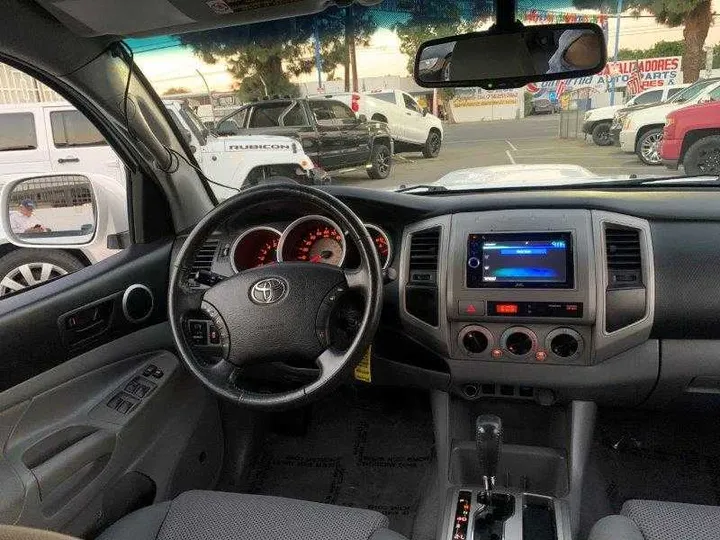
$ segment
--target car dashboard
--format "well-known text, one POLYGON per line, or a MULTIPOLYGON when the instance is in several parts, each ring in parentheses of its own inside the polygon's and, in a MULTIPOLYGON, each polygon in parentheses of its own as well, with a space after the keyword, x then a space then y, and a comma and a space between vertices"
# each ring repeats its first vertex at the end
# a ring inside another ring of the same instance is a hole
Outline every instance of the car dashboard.
MULTIPOLYGON (((720 301, 713 298, 720 255, 714 247, 720 239, 720 213, 715 210, 720 199, 713 191, 633 190, 583 190, 492 192, 475 194, 418 196, 358 188, 330 186, 326 188, 360 216, 373 239, 385 274, 384 303, 381 323, 372 346, 372 382, 443 389, 469 401, 487 397, 534 400, 547 403, 582 399, 617 405, 635 405, 645 402, 666 403, 707 394, 720 385, 720 354, 716 354, 720 328, 714 322, 720 301)), ((210 237, 196 259, 196 265, 225 276, 261 264, 274 264, 289 260, 327 263, 352 268, 358 264, 357 250, 330 219, 296 208, 281 215, 242 216, 242 224, 230 222, 210 237)))

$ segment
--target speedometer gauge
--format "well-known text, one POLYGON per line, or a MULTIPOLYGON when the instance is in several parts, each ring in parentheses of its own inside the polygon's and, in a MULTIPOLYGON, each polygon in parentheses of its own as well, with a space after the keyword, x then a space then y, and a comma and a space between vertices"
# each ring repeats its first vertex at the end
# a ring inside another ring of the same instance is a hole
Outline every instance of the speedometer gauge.
POLYGON ((387 234, 384 230, 377 226, 372 224, 365 224, 365 226, 372 239, 378 254, 381 265, 383 269, 387 268, 391 261, 392 251, 391 243, 387 234))
POLYGON ((238 237, 231 250, 232 255, 231 262, 234 271, 237 272, 273 263, 277 261, 277 250, 281 234, 275 229, 268 227, 255 227, 246 231, 238 237))
POLYGON ((278 261, 296 261, 322 263, 338 266, 342 265, 346 252, 344 235, 336 224, 323 216, 305 216, 290 224, 281 237, 278 249, 278 261))

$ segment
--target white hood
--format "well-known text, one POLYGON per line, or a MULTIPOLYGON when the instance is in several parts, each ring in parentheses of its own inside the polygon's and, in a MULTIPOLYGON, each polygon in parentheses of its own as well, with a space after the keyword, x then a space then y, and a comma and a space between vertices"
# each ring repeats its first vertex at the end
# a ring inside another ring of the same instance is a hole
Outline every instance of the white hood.
MULTIPOLYGON (((600 178, 589 170, 576 165, 566 164, 517 165, 506 165, 470 168, 453 171, 443 176, 432 184, 443 186, 449 189, 465 189, 545 186, 562 185, 585 182, 600 178)), ((618 178, 607 178, 613 180, 618 178)))

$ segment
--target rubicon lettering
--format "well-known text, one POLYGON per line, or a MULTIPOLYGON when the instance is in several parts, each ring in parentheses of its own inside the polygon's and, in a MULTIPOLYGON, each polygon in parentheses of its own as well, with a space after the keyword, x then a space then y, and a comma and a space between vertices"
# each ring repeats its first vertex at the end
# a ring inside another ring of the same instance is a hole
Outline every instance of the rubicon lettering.
POLYGON ((228 146, 229 150, 292 150, 292 146, 288 144, 234 144, 228 146))

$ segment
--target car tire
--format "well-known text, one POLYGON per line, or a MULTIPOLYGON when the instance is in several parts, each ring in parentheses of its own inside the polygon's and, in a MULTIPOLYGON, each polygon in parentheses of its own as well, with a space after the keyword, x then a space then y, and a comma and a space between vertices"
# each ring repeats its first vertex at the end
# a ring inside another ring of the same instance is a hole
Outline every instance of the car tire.
POLYGON ((32 249, 21 248, 0 257, 0 297, 23 288, 45 282, 60 276, 71 273, 84 268, 85 264, 72 255, 61 250, 32 249), (27 280, 28 271, 34 281, 27 280))
POLYGON ((613 143, 610 134, 610 128, 611 124, 608 122, 601 122, 594 126, 592 133, 592 139, 594 143, 598 146, 609 146, 613 143))
POLYGON ((442 143, 442 135, 436 130, 431 130, 429 133, 425 143, 423 147, 422 153, 425 158, 435 158, 439 155, 442 143))
POLYGON ((372 179, 384 179, 389 176, 392 166, 392 156, 389 149, 386 145, 378 143, 373 146, 370 159, 370 166, 367 170, 368 176, 372 179))
POLYGON ((720 175, 720 136, 710 136, 701 139, 692 144, 687 151, 683 159, 683 163, 686 175, 691 176, 707 174, 716 175, 720 175))
POLYGON ((636 148, 636 154, 645 165, 661 165, 662 163, 659 152, 659 144, 662 139, 663 128, 653 128, 642 134, 637 143, 636 148))

